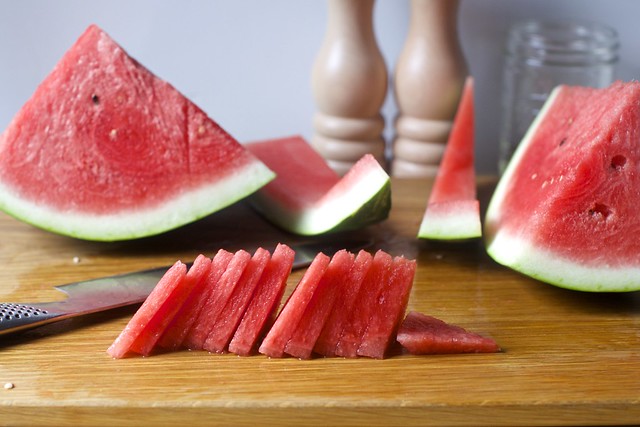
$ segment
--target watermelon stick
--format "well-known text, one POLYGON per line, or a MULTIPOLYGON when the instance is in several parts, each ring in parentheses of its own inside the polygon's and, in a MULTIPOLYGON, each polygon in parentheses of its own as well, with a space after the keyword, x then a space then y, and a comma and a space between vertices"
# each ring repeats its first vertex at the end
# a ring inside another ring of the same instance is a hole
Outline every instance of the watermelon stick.
POLYGON ((480 211, 477 196, 474 162, 474 107, 473 103, 474 93, 473 77, 467 77, 462 96, 447 144, 429 199, 427 207, 418 232, 418 238, 441 240, 462 240, 481 237, 480 211))
POLYGON ((340 337, 343 327, 349 319, 352 308, 356 302, 357 295, 366 275, 370 268, 373 260, 373 256, 365 250, 361 250, 356 257, 352 268, 343 280, 343 283, 340 296, 335 302, 331 312, 314 346, 314 352, 322 355, 326 357, 331 357, 335 356, 336 347, 340 337))
POLYGON ((291 248, 284 244, 278 244, 260 279, 254 294, 239 324, 229 345, 228 350, 238 355, 247 356, 253 353, 258 341, 273 323, 278 308, 282 299, 291 270, 295 254, 291 248))
POLYGON ((187 299, 175 317, 158 342, 157 345, 162 348, 169 350, 175 350, 182 346, 185 337, 193 325, 206 301, 212 288, 217 282, 232 258, 233 254, 221 248, 213 259, 208 274, 203 277, 196 285, 187 299))
POLYGON ((290 355, 302 359, 310 359, 314 346, 323 328, 337 298, 342 296, 344 279, 348 274, 354 262, 354 255, 344 249, 334 255, 325 273, 318 284, 297 326, 285 347, 285 352, 290 355))
POLYGON ((290 296, 259 348, 259 352, 270 357, 283 357, 285 347, 302 317, 305 310, 314 292, 326 270, 331 259, 326 255, 322 253, 318 253, 290 296))
POLYGON ((144 302, 134 315, 120 334, 107 350, 107 353, 114 358, 122 358, 132 350, 132 345, 144 337, 144 330, 162 308, 171 302, 173 294, 184 284, 187 271, 186 265, 178 260, 162 277, 144 302))
POLYGON ((259 280, 270 258, 270 254, 265 248, 258 248, 244 271, 231 296, 223 309, 218 315, 203 346, 206 351, 220 353, 225 351, 246 309, 249 302, 253 295, 259 280))

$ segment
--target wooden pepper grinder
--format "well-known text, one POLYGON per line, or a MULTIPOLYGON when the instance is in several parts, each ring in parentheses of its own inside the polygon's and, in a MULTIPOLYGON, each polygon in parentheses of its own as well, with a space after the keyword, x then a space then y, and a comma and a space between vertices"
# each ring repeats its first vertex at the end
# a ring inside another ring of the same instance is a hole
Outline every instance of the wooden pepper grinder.
POLYGON ((408 35, 398 61, 394 78, 394 91, 399 113, 395 123, 396 138, 393 142, 393 158, 391 170, 393 176, 402 177, 435 177, 448 137, 467 73, 467 68, 459 42, 457 32, 457 13, 459 4, 459 0, 410 0, 410 19, 408 35))
POLYGON ((373 14, 374 0, 328 0, 328 24, 324 41, 314 64, 312 75, 312 88, 318 110, 314 117, 313 123, 315 132, 311 141, 316 150, 326 159, 331 167, 342 175, 361 157, 367 153, 373 154, 381 164, 385 164, 385 142, 382 135, 384 128, 384 120, 380 111, 386 95, 388 76, 385 63, 377 44, 373 28, 373 14))

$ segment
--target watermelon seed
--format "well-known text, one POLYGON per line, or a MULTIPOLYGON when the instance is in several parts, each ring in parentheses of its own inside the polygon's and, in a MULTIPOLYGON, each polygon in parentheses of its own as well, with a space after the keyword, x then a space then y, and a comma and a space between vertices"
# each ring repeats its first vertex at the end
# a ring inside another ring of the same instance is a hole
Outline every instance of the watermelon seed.
POLYGON ((563 138, 559 143, 559 145, 560 147, 566 143, 566 138, 563 138))
POLYGON ((598 219, 606 219, 612 214, 612 210, 606 205, 601 203, 595 203, 593 207, 588 211, 589 215, 598 219))
POLYGON ((625 165, 627 160, 625 156, 621 155, 615 155, 611 160, 611 168, 618 171, 622 170, 625 165))
POLYGON ((94 104, 97 105, 100 103, 99 97, 95 94, 92 94, 91 98, 94 104))

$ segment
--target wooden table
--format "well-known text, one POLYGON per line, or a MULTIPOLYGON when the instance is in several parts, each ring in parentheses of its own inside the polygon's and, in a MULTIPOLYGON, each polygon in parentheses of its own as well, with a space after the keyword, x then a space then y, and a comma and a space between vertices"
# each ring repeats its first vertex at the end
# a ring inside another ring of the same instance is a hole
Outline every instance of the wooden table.
MULTIPOLYGON (((64 321, 16 336, 0 337, 0 386, 9 382, 14 388, 0 390, 0 425, 106 425, 111 426, 174 425, 366 425, 370 426, 457 425, 583 425, 640 423, 640 294, 587 294, 564 290, 526 278, 489 260, 480 242, 450 245, 425 242, 415 238, 428 195, 429 181, 396 179, 393 184, 393 209, 389 221, 354 234, 374 236, 376 247, 417 259, 418 269, 409 307, 495 338, 504 349, 504 353, 415 357, 397 352, 385 360, 357 359, 272 360, 262 356, 242 357, 186 351, 112 361, 104 351, 128 321, 135 306, 64 321)), ((210 253, 220 247, 232 249, 300 240, 279 232, 258 218, 247 206, 241 203, 199 222, 162 236, 125 243, 84 242, 49 234, 0 214, 0 246, 0 300, 12 302, 37 302, 61 297, 53 285, 191 259, 201 252, 210 253)), ((289 289, 301 275, 299 270, 291 276, 289 289)), ((485 197, 492 188, 483 186, 485 197)))

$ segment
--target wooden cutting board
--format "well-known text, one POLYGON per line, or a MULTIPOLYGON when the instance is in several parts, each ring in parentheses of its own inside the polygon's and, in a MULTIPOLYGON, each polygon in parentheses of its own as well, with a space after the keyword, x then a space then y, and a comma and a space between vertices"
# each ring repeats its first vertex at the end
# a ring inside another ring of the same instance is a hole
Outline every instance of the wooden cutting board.
MULTIPOLYGON (((449 245, 424 242, 415 238, 426 203, 430 182, 421 180, 396 180, 393 184, 393 209, 389 221, 360 232, 333 236, 334 241, 356 235, 374 236, 375 247, 417 259, 418 269, 409 307, 495 338, 504 350, 496 354, 413 356, 394 351, 386 360, 356 359, 272 360, 262 356, 242 357, 185 351, 113 361, 104 352, 132 316, 135 306, 64 321, 16 336, 0 337, 0 385, 11 384, 14 388, 0 388, 0 425, 106 425, 110 426, 217 425, 366 425, 370 426, 487 425, 561 425, 632 424, 640 422, 640 293, 616 294, 587 294, 564 290, 529 279, 492 262, 479 242, 449 245)), ((191 260, 200 252, 212 254, 217 248, 238 249, 301 240, 276 231, 241 203, 200 222, 162 236, 125 243, 84 242, 50 234, 0 214, 0 300, 7 302, 35 302, 62 298, 53 285, 168 264, 178 259, 191 260)), ((300 270, 291 276, 289 290, 301 276, 300 270)))

